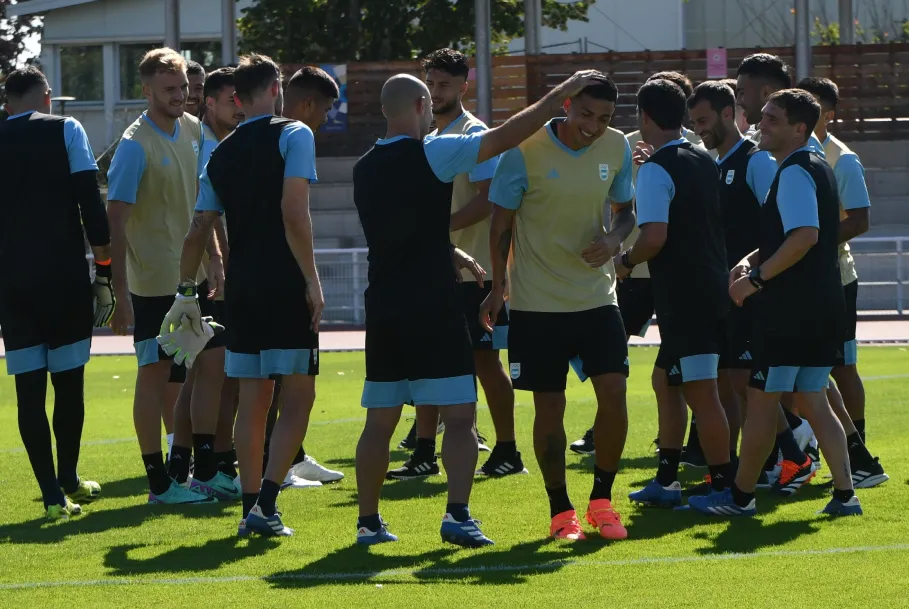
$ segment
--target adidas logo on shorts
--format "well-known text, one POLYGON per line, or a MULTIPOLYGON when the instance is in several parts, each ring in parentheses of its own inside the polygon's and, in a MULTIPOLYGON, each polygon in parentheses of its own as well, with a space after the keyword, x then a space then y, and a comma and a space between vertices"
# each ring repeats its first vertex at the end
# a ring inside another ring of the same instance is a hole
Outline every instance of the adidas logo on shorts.
POLYGON ((746 361, 752 361, 752 356, 750 353, 750 351, 746 351, 739 356, 739 360, 746 361))
POLYGON ((492 337, 489 333, 485 333, 481 339, 480 342, 490 342, 492 341, 492 337))
POLYGON ((756 380, 761 381, 766 381, 765 375, 760 371, 759 371, 752 377, 756 380))
POLYGON ((669 372, 670 377, 671 376, 680 374, 680 371, 678 367, 674 365, 669 372))

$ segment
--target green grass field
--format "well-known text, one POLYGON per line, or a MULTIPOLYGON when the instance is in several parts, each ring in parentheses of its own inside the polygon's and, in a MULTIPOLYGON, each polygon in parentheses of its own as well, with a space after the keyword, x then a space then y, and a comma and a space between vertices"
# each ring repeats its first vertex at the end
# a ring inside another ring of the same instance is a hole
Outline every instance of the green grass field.
MULTIPOLYGON (((648 376, 657 350, 639 347, 631 350, 632 374, 629 385, 630 430, 622 469, 615 486, 615 503, 629 531, 629 540, 610 544, 592 535, 588 541, 565 545, 548 541, 548 505, 530 443, 533 412, 529 394, 518 393, 517 437, 531 475, 476 482, 471 507, 497 545, 477 552, 442 545, 437 532, 445 501, 445 478, 386 484, 381 512, 401 541, 369 550, 355 546, 356 497, 353 454, 364 416, 359 400, 364 370, 362 353, 324 353, 318 398, 305 447, 321 462, 348 474, 339 485, 281 493, 280 504, 287 524, 298 531, 294 538, 238 540, 234 535, 241 507, 235 504, 173 508, 146 505, 145 481, 133 432, 131 408, 136 365, 133 357, 97 357, 88 365, 81 475, 102 483, 103 498, 70 523, 44 524, 41 500, 17 431, 14 385, 10 377, 0 378, 0 607, 472 607, 772 607, 909 607, 909 485, 909 354, 905 348, 863 348, 860 353, 861 372, 867 378, 869 448, 880 456, 892 480, 880 487, 859 492, 866 516, 831 521, 814 513, 825 504, 824 469, 813 484, 785 502, 758 495, 759 518, 732 521, 710 520, 691 513, 644 509, 629 504, 626 495, 653 477, 656 412, 648 376)), ((566 426, 570 441, 583 433, 594 413, 593 390, 571 378, 566 426)), ((586 507, 592 461, 568 455, 569 490, 579 511, 586 507)), ((479 428, 492 435, 488 410, 480 406, 479 428)), ((704 472, 687 470, 683 480, 695 481, 704 472)), ((401 422, 398 436, 405 434, 410 422, 401 422)), ((394 462, 407 456, 395 449, 394 462)))

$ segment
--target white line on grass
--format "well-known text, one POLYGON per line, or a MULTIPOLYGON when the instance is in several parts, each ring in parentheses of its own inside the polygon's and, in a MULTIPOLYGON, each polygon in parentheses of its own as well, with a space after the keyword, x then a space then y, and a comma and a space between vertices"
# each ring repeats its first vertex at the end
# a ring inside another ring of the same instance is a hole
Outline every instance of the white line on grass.
MULTIPOLYGON (((81 446, 86 446, 107 445, 136 442, 136 437, 128 438, 110 439, 90 441, 81 443, 81 446)), ((365 421, 365 417, 354 417, 350 418, 338 419, 323 421, 315 421, 310 423, 310 426, 321 426, 361 422, 365 421)), ((873 381, 909 378, 909 374, 895 374, 893 375, 888 375, 864 377, 862 381, 873 381)), ((21 447, 15 448, 0 449, 0 454, 8 454, 23 453, 26 451, 21 447)), ((578 403, 593 402, 592 398, 577 400, 573 403, 578 403)), ((478 410, 488 409, 488 405, 477 405, 478 410)))
POLYGON ((273 576, 237 576, 137 579, 119 578, 92 580, 50 581, 0 584, 0 590, 38 589, 43 588, 140 585, 145 584, 185 585, 230 583, 263 581, 267 582, 290 581, 342 581, 409 576, 426 577, 452 575, 468 575, 484 573, 548 571, 568 567, 617 567, 642 565, 737 561, 749 559, 791 557, 822 556, 842 554, 888 552, 900 552, 909 550, 909 543, 896 545, 829 548, 816 550, 784 550, 754 553, 732 553, 712 555, 671 557, 648 557, 632 559, 604 561, 576 559, 543 563, 519 565, 499 564, 486 566, 380 570, 365 572, 296 573, 273 576))

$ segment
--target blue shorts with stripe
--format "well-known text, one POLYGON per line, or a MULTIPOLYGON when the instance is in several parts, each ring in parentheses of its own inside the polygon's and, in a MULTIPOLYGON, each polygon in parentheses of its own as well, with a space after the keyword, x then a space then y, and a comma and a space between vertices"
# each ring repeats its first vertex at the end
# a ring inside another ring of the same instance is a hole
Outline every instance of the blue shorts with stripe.
POLYGON ((84 366, 89 359, 93 326, 93 302, 87 265, 84 281, 75 282, 71 287, 56 287, 52 298, 17 300, 11 297, 11 291, 0 292, 0 325, 3 335, 7 373, 14 375, 45 369, 52 373, 62 372, 84 366))
POLYGON ((424 315, 377 318, 367 312, 366 336, 366 376, 361 403, 366 408, 398 407, 404 404, 445 406, 477 402, 473 348, 464 314, 452 312, 436 317, 424 315))
POLYGON ((660 315, 658 321, 661 343, 655 365, 666 372, 669 386, 679 386, 683 383, 717 378, 720 354, 723 350, 725 317, 718 316, 695 319, 685 317, 677 318, 670 315, 660 315))

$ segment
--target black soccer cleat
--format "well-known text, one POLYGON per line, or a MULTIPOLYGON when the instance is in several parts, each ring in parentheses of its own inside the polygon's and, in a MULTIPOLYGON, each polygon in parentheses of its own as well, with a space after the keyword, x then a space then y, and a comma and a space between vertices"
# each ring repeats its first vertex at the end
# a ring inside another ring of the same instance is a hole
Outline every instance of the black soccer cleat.
POLYGON ((682 449, 680 464, 687 467, 698 468, 706 468, 708 464, 700 446, 696 445, 697 446, 687 446, 682 449))
POLYGON ((509 455, 498 446, 493 448, 489 458, 476 472, 477 475, 493 477, 503 477, 516 474, 526 474, 530 472, 525 468, 519 450, 509 455))
POLYGON ((873 461, 867 463, 852 465, 852 477, 853 485, 855 489, 875 487, 889 480, 889 476, 885 473, 883 468, 880 464, 878 458, 874 457, 873 461))
POLYGON ((437 461, 437 457, 433 456, 431 461, 420 459, 415 459, 413 455, 400 467, 389 471, 386 475, 386 480, 404 480, 419 479, 440 474, 440 470, 437 461))
POLYGON ((595 449, 593 427, 587 430, 582 438, 572 443, 569 448, 573 453, 584 455, 591 455, 595 454, 595 449))

